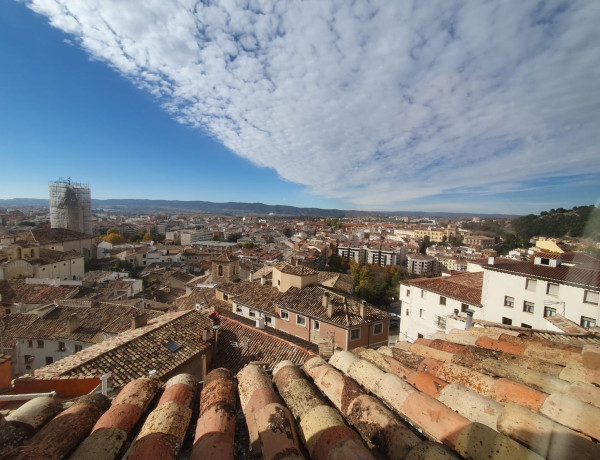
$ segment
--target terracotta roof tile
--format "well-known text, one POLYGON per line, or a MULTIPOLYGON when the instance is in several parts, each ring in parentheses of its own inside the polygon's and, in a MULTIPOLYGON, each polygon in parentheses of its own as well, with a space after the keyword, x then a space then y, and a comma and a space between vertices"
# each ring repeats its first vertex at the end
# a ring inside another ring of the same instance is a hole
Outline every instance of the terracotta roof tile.
POLYGON ((483 272, 478 272, 474 273, 461 273, 456 275, 433 278, 419 278, 403 282, 402 284, 418 287, 448 297, 477 306, 481 306, 481 296, 483 281, 483 272))

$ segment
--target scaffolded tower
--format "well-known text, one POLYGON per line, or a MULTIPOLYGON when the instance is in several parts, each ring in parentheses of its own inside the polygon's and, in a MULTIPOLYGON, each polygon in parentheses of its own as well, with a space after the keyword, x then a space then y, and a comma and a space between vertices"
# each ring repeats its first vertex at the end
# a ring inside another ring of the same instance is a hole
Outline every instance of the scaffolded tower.
POLYGON ((88 234, 92 234, 91 195, 89 185, 85 184, 71 182, 70 178, 66 179, 60 178, 58 181, 50 182, 49 189, 51 228, 64 228, 81 232, 88 234))

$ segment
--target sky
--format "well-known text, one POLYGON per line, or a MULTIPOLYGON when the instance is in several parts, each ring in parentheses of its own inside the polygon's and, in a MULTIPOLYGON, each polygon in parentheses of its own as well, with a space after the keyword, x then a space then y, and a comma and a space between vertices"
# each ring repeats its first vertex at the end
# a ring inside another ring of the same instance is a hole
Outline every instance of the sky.
POLYGON ((130 198, 258 202, 322 208, 526 214, 561 207, 599 203, 600 191, 600 2, 586 0, 554 1, 388 1, 269 1, 105 0, 26 0, 0 2, 0 171, 0 198, 47 198, 48 182, 64 176, 90 185, 93 199, 130 198))

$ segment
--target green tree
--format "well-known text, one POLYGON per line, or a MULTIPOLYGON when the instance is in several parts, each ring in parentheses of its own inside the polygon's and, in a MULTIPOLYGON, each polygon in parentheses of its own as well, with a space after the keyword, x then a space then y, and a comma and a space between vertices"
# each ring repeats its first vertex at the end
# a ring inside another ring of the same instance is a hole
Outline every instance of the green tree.
POLYGON ((420 253, 422 254, 426 254, 426 249, 429 247, 434 245, 434 243, 430 241, 430 238, 427 234, 423 239, 423 241, 420 246, 420 253))

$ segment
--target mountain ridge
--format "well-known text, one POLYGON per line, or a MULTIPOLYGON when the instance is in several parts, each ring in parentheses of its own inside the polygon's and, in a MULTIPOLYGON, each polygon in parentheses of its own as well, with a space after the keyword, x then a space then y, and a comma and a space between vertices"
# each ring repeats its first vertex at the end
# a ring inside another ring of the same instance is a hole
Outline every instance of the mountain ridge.
MULTIPOLYGON (((271 205, 262 203, 228 202, 221 203, 196 200, 185 201, 181 200, 124 199, 92 199, 92 209, 116 210, 128 213, 142 212, 169 213, 182 213, 217 214, 233 215, 248 214, 294 216, 349 217, 372 216, 424 216, 447 217, 487 217, 512 218, 520 216, 515 214, 487 213, 435 212, 417 211, 372 211, 346 210, 306 207, 298 207, 286 205, 271 205)), ((34 207, 45 208, 49 207, 48 199, 28 198, 13 198, 11 199, 0 199, 0 207, 34 207)))

